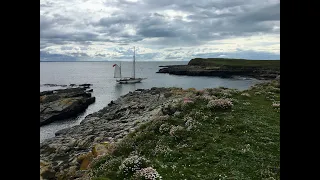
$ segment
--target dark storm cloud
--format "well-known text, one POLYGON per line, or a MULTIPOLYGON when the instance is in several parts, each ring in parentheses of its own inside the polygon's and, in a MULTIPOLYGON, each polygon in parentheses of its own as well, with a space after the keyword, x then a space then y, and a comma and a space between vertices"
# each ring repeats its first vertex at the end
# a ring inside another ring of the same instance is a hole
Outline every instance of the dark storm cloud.
POLYGON ((251 23, 267 21, 280 21, 280 3, 273 5, 259 9, 253 11, 242 15, 235 19, 240 23, 251 23))

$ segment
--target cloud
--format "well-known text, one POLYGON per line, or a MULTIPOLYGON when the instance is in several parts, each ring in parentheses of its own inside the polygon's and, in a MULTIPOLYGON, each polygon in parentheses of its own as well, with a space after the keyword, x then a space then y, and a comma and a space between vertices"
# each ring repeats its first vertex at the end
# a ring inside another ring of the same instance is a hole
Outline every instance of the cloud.
POLYGON ((246 51, 260 53, 272 53, 279 56, 280 52, 280 0, 263 0, 259 1, 249 0, 232 0, 228 1, 222 0, 164 0, 160 1, 154 0, 108 0, 104 1, 94 0, 40 0, 40 50, 49 54, 59 54, 74 57, 86 57, 90 58, 103 57, 110 59, 125 59, 131 56, 129 50, 117 52, 120 48, 129 49, 136 46, 149 51, 140 53, 141 60, 164 60, 168 59, 175 60, 189 59, 206 51, 207 55, 214 53, 219 45, 223 55, 237 51, 234 46, 240 46, 246 51), (168 49, 173 50, 168 55, 168 49), (232 48, 225 47, 230 45, 232 48))

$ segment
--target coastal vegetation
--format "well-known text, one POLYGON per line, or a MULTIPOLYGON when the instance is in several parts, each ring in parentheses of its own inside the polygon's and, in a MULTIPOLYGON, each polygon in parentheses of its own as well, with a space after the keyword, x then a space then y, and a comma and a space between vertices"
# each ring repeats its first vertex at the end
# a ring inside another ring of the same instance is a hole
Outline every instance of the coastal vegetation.
POLYGON ((201 66, 218 67, 240 67, 244 68, 247 67, 266 68, 275 69, 279 70, 280 68, 280 60, 255 60, 239 59, 219 58, 195 58, 191 60, 190 60, 188 64, 189 65, 201 66))
POLYGON ((240 91, 235 89, 219 88, 201 90, 173 88, 170 89, 170 97, 178 97, 175 101, 162 107, 162 114, 164 118, 159 118, 143 123, 135 130, 119 141, 114 143, 107 143, 100 149, 101 155, 94 158, 88 166, 85 177, 96 180, 119 179, 280 179, 280 80, 258 84, 245 91, 240 91))

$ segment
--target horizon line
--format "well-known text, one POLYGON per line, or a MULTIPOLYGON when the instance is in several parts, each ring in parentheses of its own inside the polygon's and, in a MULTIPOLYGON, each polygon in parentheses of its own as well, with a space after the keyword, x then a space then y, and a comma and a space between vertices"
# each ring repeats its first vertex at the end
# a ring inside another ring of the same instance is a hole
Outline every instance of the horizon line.
MULTIPOLYGON (((77 60, 73 61, 71 60, 61 61, 57 60, 59 61, 52 60, 54 61, 45 61, 47 60, 41 61, 40 59, 40 62, 132 62, 132 60, 126 60, 118 61, 120 60, 108 61, 109 60, 101 61, 93 61, 89 60, 85 61, 81 61, 77 60)), ((184 61, 191 61, 189 60, 169 60, 171 61, 165 60, 167 61, 159 60, 139 60, 135 62, 171 62, 175 61, 179 62, 184 61)), ((267 61, 280 61, 280 59, 238 59, 241 60, 250 60, 267 61)), ((236 59, 234 58, 221 58, 224 59, 236 59)), ((203 59, 211 59, 209 58, 200 58, 203 59)))

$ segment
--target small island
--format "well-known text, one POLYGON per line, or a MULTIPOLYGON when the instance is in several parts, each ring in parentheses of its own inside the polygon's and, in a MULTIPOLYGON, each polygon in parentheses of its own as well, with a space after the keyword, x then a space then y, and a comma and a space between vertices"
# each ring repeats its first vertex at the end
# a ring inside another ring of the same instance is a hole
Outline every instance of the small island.
POLYGON ((188 65, 179 65, 159 66, 164 68, 162 68, 156 73, 166 73, 176 75, 199 76, 215 76, 225 78, 231 78, 234 76, 240 76, 266 80, 274 79, 280 75, 280 60, 254 60, 238 59, 216 58, 196 58, 189 61, 188 65))

